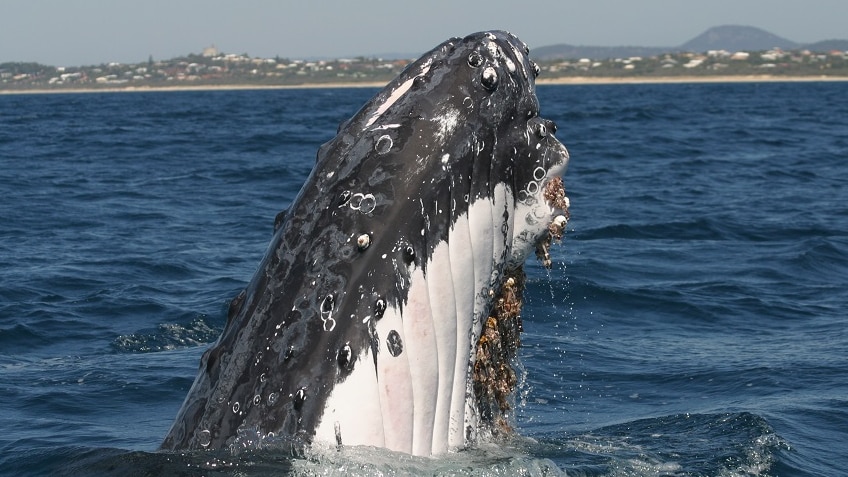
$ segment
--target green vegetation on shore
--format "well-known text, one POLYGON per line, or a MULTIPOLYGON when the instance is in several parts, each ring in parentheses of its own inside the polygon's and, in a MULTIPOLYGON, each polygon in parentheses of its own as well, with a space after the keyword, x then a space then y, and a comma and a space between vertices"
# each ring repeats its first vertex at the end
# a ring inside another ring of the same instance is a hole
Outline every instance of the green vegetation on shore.
POLYGON ((766 51, 748 52, 730 52, 723 50, 715 50, 702 53, 669 53, 648 57, 635 57, 600 60, 582 59, 544 62, 541 66, 545 78, 565 78, 575 76, 605 78, 650 78, 665 77, 756 76, 766 75, 776 77, 848 77, 848 52, 835 51, 824 54, 802 50, 786 51, 775 49, 766 51))
MULTIPOLYGON (((126 88, 150 88, 220 86, 278 86, 386 83, 397 75, 411 60, 386 60, 365 57, 315 61, 290 60, 279 58, 252 58, 247 55, 224 54, 207 50, 201 55, 195 54, 163 61, 149 60, 138 64, 109 63, 94 66, 56 67, 33 63, 0 63, 0 91, 105 89, 126 88)), ((538 61, 545 80, 566 80, 570 78, 627 79, 727 76, 815 77, 848 78, 848 51, 820 53, 803 50, 786 51, 774 49, 754 52, 731 52, 720 50, 701 53, 668 53, 647 57, 636 57, 595 60, 587 58, 538 61)))

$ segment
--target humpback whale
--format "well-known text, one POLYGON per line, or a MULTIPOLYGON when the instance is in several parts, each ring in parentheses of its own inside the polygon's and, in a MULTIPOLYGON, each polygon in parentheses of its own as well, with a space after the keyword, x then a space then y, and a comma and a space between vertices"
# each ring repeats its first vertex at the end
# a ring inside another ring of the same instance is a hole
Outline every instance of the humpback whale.
POLYGON ((507 31, 487 31, 445 41, 410 65, 338 129, 337 135, 319 148, 315 167, 290 207, 277 216, 273 238, 253 278, 229 306, 227 322, 220 338, 203 354, 198 375, 161 447, 165 449, 232 449, 272 440, 299 448, 314 444, 375 446, 418 455, 438 454, 473 444, 485 426, 495 427, 515 380, 508 363, 516 345, 524 260, 534 251, 545 261, 550 240, 562 238, 568 203, 561 180, 570 155, 555 135, 556 124, 541 118, 534 86, 539 67, 529 59, 529 47, 507 31))

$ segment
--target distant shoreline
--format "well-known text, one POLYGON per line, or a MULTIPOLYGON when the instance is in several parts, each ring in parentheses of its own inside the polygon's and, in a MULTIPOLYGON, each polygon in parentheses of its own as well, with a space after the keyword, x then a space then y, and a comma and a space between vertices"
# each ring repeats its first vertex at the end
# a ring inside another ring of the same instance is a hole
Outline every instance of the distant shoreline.
MULTIPOLYGON (((764 75, 728 75, 724 76, 678 76, 656 77, 587 77, 541 78, 536 81, 536 85, 604 85, 627 84, 671 84, 704 83, 807 82, 848 82, 848 76, 786 76, 764 75)), ((316 89, 341 88, 380 88, 388 84, 384 82, 361 82, 351 83, 339 82, 337 83, 309 83, 290 85, 230 84, 220 85, 139 86, 95 88, 71 88, 0 90, 0 95, 53 94, 137 92, 215 91, 242 90, 316 89)))
POLYGON ((696 83, 744 83, 767 82, 773 83, 778 82, 843 82, 848 81, 848 76, 830 76, 824 75, 814 76, 810 75, 796 76, 761 75, 734 75, 712 76, 692 76, 643 77, 576 77, 554 78, 550 79, 540 78, 536 80, 536 85, 582 85, 633 84, 673 84, 696 83))
POLYGON ((49 94, 69 94, 133 92, 168 92, 191 91, 218 91, 241 90, 270 90, 293 89, 318 89, 341 88, 380 88, 388 84, 383 82, 341 83, 310 83, 287 85, 235 84, 223 84, 217 85, 213 84, 193 85, 189 84, 173 86, 147 86, 68 88, 40 89, 0 90, 0 95, 49 94))

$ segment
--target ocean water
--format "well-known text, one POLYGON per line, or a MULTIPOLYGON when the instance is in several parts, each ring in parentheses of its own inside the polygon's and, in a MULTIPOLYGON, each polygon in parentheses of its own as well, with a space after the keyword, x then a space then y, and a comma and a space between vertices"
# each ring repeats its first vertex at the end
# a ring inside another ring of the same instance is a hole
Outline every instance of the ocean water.
POLYGON ((1 475, 424 475, 755 476, 848 476, 848 83, 748 83, 738 84, 540 86, 542 115, 555 120, 573 158, 565 179, 572 217, 564 242, 553 249, 554 267, 548 272, 531 259, 521 355, 523 382, 516 399, 516 438, 431 460, 370 449, 319 452, 296 460, 272 448, 240 453, 164 453, 156 451, 194 378, 201 354, 224 327, 226 304, 251 278, 271 236, 274 216, 292 200, 312 167, 318 146, 376 92, 372 89, 346 89, 66 94, 0 96, 0 461, 1 475))

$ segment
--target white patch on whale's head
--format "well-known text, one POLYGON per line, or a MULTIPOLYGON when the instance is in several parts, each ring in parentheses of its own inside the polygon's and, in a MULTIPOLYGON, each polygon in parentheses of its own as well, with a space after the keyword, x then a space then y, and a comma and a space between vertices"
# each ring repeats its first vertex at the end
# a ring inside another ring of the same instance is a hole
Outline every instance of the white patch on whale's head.
POLYGON ((444 143, 445 140, 452 135, 457 128, 460 122, 461 115, 460 111, 451 105, 446 103, 439 113, 438 112, 432 120, 438 125, 434 139, 439 143, 444 143))

